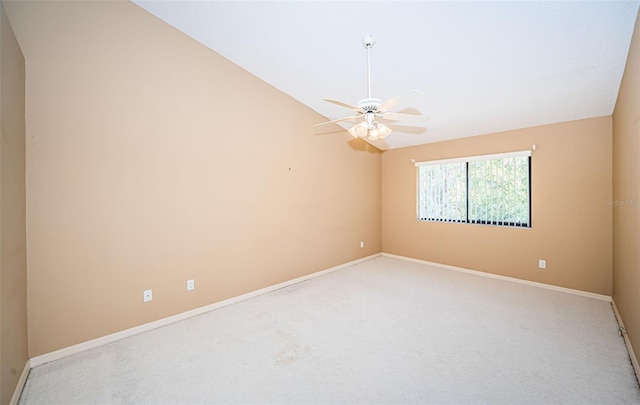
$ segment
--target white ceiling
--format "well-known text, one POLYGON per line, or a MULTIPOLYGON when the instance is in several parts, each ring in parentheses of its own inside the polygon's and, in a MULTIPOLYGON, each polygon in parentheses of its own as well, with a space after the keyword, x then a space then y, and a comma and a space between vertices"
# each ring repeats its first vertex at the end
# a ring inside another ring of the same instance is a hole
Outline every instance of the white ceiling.
POLYGON ((133 0, 136 4, 199 41, 240 66, 330 119, 351 115, 349 110, 324 102, 322 98, 334 98, 353 105, 367 96, 366 51, 360 40, 371 33, 378 41, 371 51, 371 77, 372 96, 384 100, 410 89, 417 89, 425 93, 417 109, 431 117, 425 128, 395 126, 392 134, 383 141, 371 142, 382 150, 527 127, 612 114, 624 68, 640 0, 626 1, 271 1, 175 1, 133 0))

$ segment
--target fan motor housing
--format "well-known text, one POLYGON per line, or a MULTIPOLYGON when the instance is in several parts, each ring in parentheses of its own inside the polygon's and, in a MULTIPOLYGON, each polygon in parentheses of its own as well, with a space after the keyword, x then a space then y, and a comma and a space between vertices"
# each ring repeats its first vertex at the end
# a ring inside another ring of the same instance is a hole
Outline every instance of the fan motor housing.
POLYGON ((369 99, 364 99, 358 102, 357 106, 365 112, 378 112, 378 107, 382 104, 382 100, 374 98, 367 98, 369 99))

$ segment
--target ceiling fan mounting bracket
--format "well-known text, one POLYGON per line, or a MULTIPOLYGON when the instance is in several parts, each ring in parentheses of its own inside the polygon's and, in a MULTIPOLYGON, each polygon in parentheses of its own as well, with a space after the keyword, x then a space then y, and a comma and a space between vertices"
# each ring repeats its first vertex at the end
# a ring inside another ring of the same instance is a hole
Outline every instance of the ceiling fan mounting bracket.
POLYGON ((363 46, 368 49, 374 46, 376 42, 375 37, 374 39, 373 35, 369 35, 365 37, 364 37, 362 41, 363 42, 363 46))

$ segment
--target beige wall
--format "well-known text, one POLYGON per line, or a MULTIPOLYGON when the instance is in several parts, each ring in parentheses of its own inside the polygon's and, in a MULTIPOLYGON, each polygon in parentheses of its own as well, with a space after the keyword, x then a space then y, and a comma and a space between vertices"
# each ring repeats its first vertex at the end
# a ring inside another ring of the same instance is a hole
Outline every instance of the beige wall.
POLYGON ((27 221, 29 276, 29 353, 32 357, 380 252, 380 212, 381 156, 377 150, 355 141, 344 131, 318 135, 313 125, 326 119, 129 2, 46 2, 16 2, 5 6, 27 60, 27 221), (142 303, 144 289, 153 289, 153 302, 142 303), (197 289, 187 293, 184 283, 193 277, 197 289))
POLYGON ((0 404, 8 404, 14 392, 27 360, 27 284, 25 222, 25 61, 3 8, 0 4, 0 185, 0 404))
MULTIPOLYGON (((383 154, 343 133, 317 134, 313 127, 322 117, 132 4, 124 2, 45 2, 9 2, 5 7, 27 62, 27 190, 29 353, 32 357, 359 258, 380 251, 602 294, 612 294, 612 213, 623 212, 606 204, 612 197, 612 117, 577 121, 388 151, 383 154), (419 222, 415 218, 415 169, 410 159, 427 160, 529 149, 533 143, 533 229, 419 222), (142 290, 154 289, 154 301, 143 304, 142 290), (185 280, 195 278, 196 290, 186 293, 185 280), (547 270, 537 269, 537 259, 547 259, 547 270)), ((617 136, 637 142, 637 74, 626 73, 613 127, 636 125, 634 130, 614 130, 617 136)), ((616 285, 615 292, 629 329, 638 328, 637 288, 616 285)), ((637 197, 637 177, 621 173, 639 160, 636 153, 617 172, 618 184, 633 185, 637 197)), ((615 247, 629 246, 624 260, 637 263, 637 251, 623 232, 615 247)), ((637 266, 627 272, 638 287, 637 266)), ((633 154, 623 145, 614 156, 633 154)))
POLYGON ((612 227, 611 210, 606 203, 611 197, 611 117, 605 117, 544 126, 387 151, 383 153, 382 206, 382 248, 384 252, 532 281, 608 295, 612 293, 612 227), (534 144, 538 147, 532 155, 532 229, 523 229, 478 225, 426 222, 416 221, 416 169, 410 160, 421 161, 531 149, 534 144), (547 270, 538 269, 538 259, 546 259, 547 270))
POLYGON ((613 208, 613 297, 624 323, 636 355, 640 355, 640 140, 640 19, 637 19, 626 66, 613 117, 613 199, 622 202, 613 208))

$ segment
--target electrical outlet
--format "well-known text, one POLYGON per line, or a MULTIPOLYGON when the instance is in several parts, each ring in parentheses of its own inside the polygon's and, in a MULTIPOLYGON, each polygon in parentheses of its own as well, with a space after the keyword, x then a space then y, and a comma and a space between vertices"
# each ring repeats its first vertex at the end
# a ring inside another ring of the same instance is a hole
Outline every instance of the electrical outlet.
POLYGON ((143 293, 143 302, 147 302, 152 301, 152 290, 145 290, 143 293))
POLYGON ((188 279, 186 285, 187 291, 190 291, 194 289, 195 287, 195 281, 192 279, 189 280, 188 279))
POLYGON ((364 248, 364 241, 361 241, 360 243, 360 247, 363 248, 364 248))
POLYGON ((541 260, 543 259, 539 260, 539 268, 542 269, 546 269, 546 260, 541 260))

